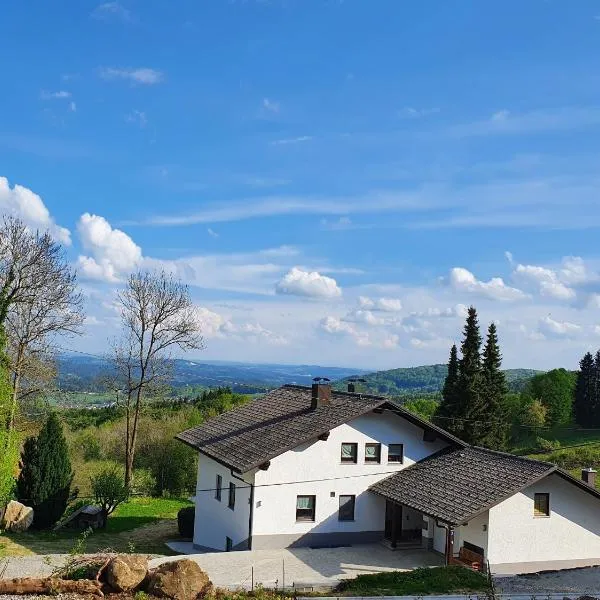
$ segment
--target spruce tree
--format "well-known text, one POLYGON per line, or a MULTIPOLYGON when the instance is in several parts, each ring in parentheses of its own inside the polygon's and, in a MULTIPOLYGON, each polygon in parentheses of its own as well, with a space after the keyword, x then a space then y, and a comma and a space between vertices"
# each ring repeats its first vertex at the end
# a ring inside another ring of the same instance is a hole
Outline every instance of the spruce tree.
POLYGON ((18 496, 23 502, 34 509, 34 527, 40 529, 50 528, 61 518, 65 511, 70 495, 70 486, 73 478, 67 445, 58 416, 51 412, 37 439, 29 438, 24 445, 21 463, 21 471, 17 484, 18 496))
POLYGON ((502 355, 499 348, 496 325, 492 322, 489 326, 486 342, 483 353, 482 370, 481 405, 485 411, 479 427, 479 435, 478 444, 493 449, 502 449, 506 445, 508 430, 508 424, 504 416, 503 404, 504 398, 508 390, 504 374, 501 370, 502 355))
POLYGON ((458 392, 459 364, 457 347, 454 343, 449 354, 448 371, 442 392, 442 399, 436 411, 434 418, 434 422, 455 435, 460 436, 462 432, 462 422, 451 418, 456 415, 459 401, 458 392))
POLYGON ((472 305, 468 310, 468 314, 464 330, 464 338, 461 345, 462 356, 459 362, 458 396, 458 404, 456 415, 462 422, 462 439, 471 444, 478 444, 480 440, 480 421, 486 417, 481 400, 482 379, 481 374, 481 338, 476 309, 472 305))
POLYGON ((584 355, 580 363, 580 369, 577 375, 577 379, 573 405, 575 422, 582 427, 589 427, 593 421, 593 416, 592 409, 595 403, 595 398, 597 387, 596 383, 597 375, 597 365, 595 365, 593 355, 589 352, 584 355))

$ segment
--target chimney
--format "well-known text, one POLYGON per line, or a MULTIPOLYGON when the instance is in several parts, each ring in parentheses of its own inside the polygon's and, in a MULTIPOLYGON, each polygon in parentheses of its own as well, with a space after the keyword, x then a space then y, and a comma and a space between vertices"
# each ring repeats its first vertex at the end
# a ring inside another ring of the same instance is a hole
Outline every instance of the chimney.
POLYGON ((591 487, 595 488, 596 482, 596 477, 597 471, 592 468, 587 468, 582 470, 582 480, 591 487))
POLYGON ((355 393, 355 383, 351 381, 348 383, 347 390, 350 393, 355 393))
POLYGON ((348 393, 356 393, 356 383, 366 383, 366 379, 355 377, 351 377, 348 381, 347 389, 348 393))
POLYGON ((311 408, 315 409, 320 406, 331 403, 331 388, 330 379, 323 377, 313 378, 311 408))

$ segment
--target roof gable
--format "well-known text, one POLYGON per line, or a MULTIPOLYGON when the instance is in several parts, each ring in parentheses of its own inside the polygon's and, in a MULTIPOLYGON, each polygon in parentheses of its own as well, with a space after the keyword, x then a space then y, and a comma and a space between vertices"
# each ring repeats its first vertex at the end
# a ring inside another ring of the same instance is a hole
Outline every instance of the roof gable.
POLYGON ((315 439, 336 427, 377 409, 390 410, 424 429, 432 431, 455 446, 465 446, 463 442, 441 429, 389 401, 384 397, 332 391, 331 403, 311 409, 312 392, 310 387, 287 385, 270 392, 247 404, 210 419, 198 427, 180 433, 177 438, 224 465, 242 473, 249 471, 279 455, 304 443, 315 439))

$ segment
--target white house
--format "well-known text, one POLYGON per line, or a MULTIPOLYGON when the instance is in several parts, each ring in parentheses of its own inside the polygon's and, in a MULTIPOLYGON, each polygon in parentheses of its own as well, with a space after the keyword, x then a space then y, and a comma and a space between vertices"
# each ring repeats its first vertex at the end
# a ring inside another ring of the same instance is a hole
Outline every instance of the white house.
POLYGON ((497 571, 505 568, 535 570, 551 563, 553 568, 600 563, 600 495, 593 486, 594 471, 587 471, 589 483, 576 479, 551 464, 468 446, 456 437, 381 397, 334 391, 325 383, 309 387, 287 385, 180 434, 177 438, 200 451, 193 546, 204 551, 277 548, 296 546, 322 547, 381 541, 393 548, 420 546, 444 554, 448 562, 463 556, 480 557, 497 571))

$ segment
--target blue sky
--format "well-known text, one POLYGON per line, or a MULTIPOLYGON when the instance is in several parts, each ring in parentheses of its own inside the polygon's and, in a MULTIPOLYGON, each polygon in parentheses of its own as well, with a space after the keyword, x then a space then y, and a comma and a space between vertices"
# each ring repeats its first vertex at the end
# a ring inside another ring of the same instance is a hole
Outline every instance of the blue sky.
POLYGON ((78 2, 49 3, 38 0, 1 6, 0 73, 0 212, 19 214, 34 227, 49 228, 67 247, 87 299, 88 320, 85 335, 64 344, 82 350, 101 353, 118 330, 113 296, 128 272, 136 268, 164 268, 189 283, 207 339, 203 358, 392 367, 446 361, 449 343, 459 338, 465 305, 476 304, 484 323, 497 320, 507 366, 574 367, 582 352, 600 346, 599 176, 600 82, 596 64, 600 43, 600 8, 595 2, 517 1, 249 0, 78 2))

